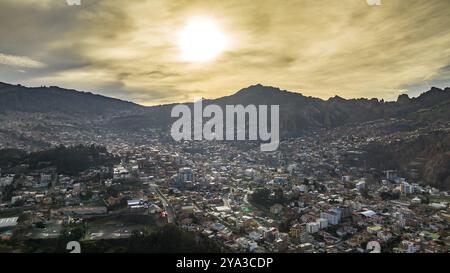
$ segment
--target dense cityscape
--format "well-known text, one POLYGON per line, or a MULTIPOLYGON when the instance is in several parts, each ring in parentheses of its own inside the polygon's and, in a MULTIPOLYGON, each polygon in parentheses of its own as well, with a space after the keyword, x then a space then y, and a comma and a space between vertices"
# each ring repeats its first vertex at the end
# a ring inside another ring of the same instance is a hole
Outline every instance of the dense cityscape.
MULTIPOLYGON (((418 252, 433 253, 448 252, 450 248, 449 220, 449 192, 425 184, 417 174, 417 164, 405 171, 369 168, 364 156, 364 147, 373 143, 387 144, 412 140, 435 132, 448 136, 449 124, 445 123, 409 131, 386 132, 385 128, 397 125, 403 121, 393 119, 386 121, 372 122, 313 132, 302 137, 283 140, 278 151, 262 154, 255 143, 203 142, 177 142, 164 141, 163 133, 156 130, 123 136, 113 134, 88 142, 99 146, 75 146, 81 143, 74 137, 74 142, 53 149, 53 153, 70 159, 51 162, 52 156, 42 153, 37 155, 29 154, 30 160, 2 171, 0 180, 1 196, 1 251, 56 251, 50 247, 42 248, 40 241, 56 241, 65 235, 88 245, 100 241, 129 240, 147 230, 157 230, 171 224, 214 245, 214 251, 263 253, 268 252, 322 253, 345 252, 369 252, 368 243, 378 242, 383 252, 413 253, 418 252), (81 164, 80 169, 73 169, 74 164, 81 164)), ((109 245, 107 251, 126 251, 109 245)), ((93 247, 92 251, 106 251, 93 247)))

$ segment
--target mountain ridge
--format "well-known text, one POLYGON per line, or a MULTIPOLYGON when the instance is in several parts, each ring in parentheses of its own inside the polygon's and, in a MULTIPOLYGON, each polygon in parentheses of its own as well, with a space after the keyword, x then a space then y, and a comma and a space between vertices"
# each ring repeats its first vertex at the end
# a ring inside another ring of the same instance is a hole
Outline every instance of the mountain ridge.
POLYGON ((0 82, 0 110, 5 111, 32 112, 59 112, 71 114, 88 115, 105 115, 116 111, 125 113, 139 110, 144 107, 134 103, 97 94, 71 89, 67 89, 55 86, 27 87, 20 85, 13 85, 0 82))
MULTIPOLYGON (((410 98, 406 95, 400 95, 397 101, 385 101, 372 98, 346 99, 336 96, 326 100, 308 96, 274 87, 257 84, 241 89, 232 95, 214 99, 205 100, 203 104, 234 105, 280 105, 280 128, 283 136, 287 137, 300 135, 309 130, 324 128, 334 128, 346 124, 370 121, 389 118, 403 118, 418 112, 433 109, 450 101, 450 88, 441 89, 434 87, 415 98, 410 98)), ((137 130, 141 128, 166 128, 174 121, 170 116, 171 108, 179 103, 154 106, 143 106, 138 104, 91 93, 61 88, 55 86, 30 88, 19 85, 0 83, 0 111, 37 112, 44 113, 51 112, 82 116, 89 119, 106 117, 103 125, 120 130, 137 130)), ((442 108, 436 118, 450 119, 448 110, 442 108)), ((193 103, 188 103, 191 107, 193 103)))
MULTIPOLYGON (((338 101, 357 101, 361 100, 385 102, 385 103, 398 102, 400 98, 405 96, 410 100, 420 99, 421 97, 435 95, 438 93, 443 93, 450 92, 450 86, 443 89, 433 86, 427 91, 422 92, 421 94, 415 97, 410 97, 406 94, 399 95, 397 100, 385 101, 384 99, 363 97, 346 99, 338 95, 331 96, 327 100, 312 96, 305 96, 303 93, 286 90, 277 87, 265 85, 258 83, 241 89, 229 95, 213 99, 205 99, 209 101, 215 101, 230 97, 248 95, 256 92, 262 94, 266 91, 265 93, 292 95, 300 96, 306 98, 310 98, 323 101, 323 102, 338 101)), ((74 92, 79 94, 95 96, 110 100, 114 100, 139 106, 149 108, 181 104, 181 102, 176 102, 151 106, 147 106, 131 101, 121 99, 86 91, 55 86, 28 87, 21 84, 12 84, 0 81, 0 94, 18 90, 16 89, 40 91, 47 90, 56 90, 64 92, 74 92)))

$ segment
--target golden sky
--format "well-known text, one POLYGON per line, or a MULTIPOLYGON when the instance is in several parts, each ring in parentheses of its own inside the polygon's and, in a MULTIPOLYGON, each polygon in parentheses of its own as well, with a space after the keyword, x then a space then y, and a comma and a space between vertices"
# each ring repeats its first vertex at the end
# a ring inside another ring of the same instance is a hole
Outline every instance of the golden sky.
POLYGON ((382 6, 369 6, 366 0, 150 0, 82 0, 82 6, 68 6, 65 0, 0 0, 0 81, 36 86, 53 85, 89 91, 148 105, 164 103, 192 101, 194 97, 214 98, 229 95, 247 86, 259 83, 325 99, 337 95, 347 98, 360 97, 394 99, 404 91, 416 96, 418 91, 426 91, 431 86, 450 86, 450 0, 382 0, 382 6), (194 18, 206 18, 215 24, 227 41, 223 51, 214 59, 204 62, 192 62, 182 59, 178 35, 194 18))

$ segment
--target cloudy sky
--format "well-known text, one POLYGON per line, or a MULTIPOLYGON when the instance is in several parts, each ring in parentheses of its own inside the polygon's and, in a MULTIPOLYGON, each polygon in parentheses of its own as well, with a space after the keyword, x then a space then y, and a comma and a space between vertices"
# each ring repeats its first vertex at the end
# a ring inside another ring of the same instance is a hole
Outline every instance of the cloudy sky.
POLYGON ((394 99, 403 92, 416 95, 432 86, 450 86, 450 0, 382 0, 382 6, 369 6, 366 0, 149 0, 81 0, 82 6, 68 6, 65 0, 0 0, 0 81, 31 86, 53 85, 90 91, 147 105, 189 101, 196 97, 214 98, 231 94, 242 88, 259 83, 327 99, 335 95, 347 98, 361 97, 394 99), (180 42, 180 34, 198 17, 214 25, 214 29, 226 41, 217 55, 207 61, 197 62, 183 58, 183 52, 190 41, 198 45, 198 38, 205 45, 217 43, 217 37, 208 32, 190 34, 184 44, 180 42))

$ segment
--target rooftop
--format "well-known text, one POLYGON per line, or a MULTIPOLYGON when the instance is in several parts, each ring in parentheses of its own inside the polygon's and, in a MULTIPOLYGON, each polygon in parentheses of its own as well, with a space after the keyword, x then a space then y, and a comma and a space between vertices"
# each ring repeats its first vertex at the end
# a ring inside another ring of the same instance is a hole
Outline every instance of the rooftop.
POLYGON ((11 218, 6 218, 0 219, 0 228, 8 227, 12 227, 17 225, 18 217, 15 217, 11 218))

